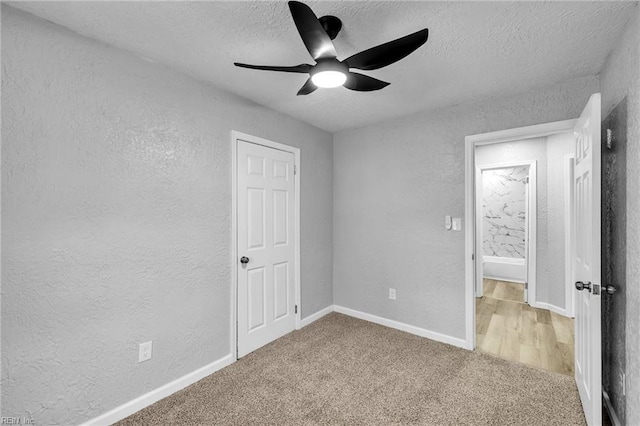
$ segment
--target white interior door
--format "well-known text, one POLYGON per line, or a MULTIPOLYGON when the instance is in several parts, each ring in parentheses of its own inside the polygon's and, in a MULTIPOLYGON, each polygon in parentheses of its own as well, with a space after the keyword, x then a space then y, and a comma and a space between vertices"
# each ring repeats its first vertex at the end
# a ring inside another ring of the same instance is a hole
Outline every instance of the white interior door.
POLYGON ((574 178, 576 202, 575 208, 576 238, 574 261, 576 286, 575 349, 575 378, 588 425, 600 425, 602 421, 601 378, 601 297, 600 292, 601 264, 601 225, 600 221, 601 173, 601 154, 600 137, 601 103, 600 94, 593 94, 589 100, 575 128, 576 142, 576 157, 574 178))
POLYGON ((237 313, 238 357, 241 357, 295 329, 295 221, 295 211, 294 154, 276 149, 238 140, 237 151, 237 259, 238 300, 237 313))

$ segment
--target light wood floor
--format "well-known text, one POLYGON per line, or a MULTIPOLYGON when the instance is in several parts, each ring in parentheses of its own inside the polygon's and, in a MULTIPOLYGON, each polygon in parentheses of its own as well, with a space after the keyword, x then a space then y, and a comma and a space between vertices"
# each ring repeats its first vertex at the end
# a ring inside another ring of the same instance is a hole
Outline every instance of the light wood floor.
POLYGON ((574 320, 544 309, 533 308, 523 302, 523 284, 484 279, 484 297, 476 299, 476 341, 478 350, 489 354, 530 365, 536 367, 573 376, 574 352, 574 320))

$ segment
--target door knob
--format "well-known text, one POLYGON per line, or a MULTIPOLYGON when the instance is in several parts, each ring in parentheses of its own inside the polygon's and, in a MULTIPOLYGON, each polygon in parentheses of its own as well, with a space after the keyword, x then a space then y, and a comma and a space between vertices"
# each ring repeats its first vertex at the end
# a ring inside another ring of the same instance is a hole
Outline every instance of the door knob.
POLYGON ((605 293, 605 292, 610 295, 612 295, 616 293, 617 292, 617 288, 615 286, 611 285, 607 285, 603 287, 603 293, 605 293))
POLYGON ((242 256, 240 260, 241 263, 243 264, 247 264, 249 262, 249 258, 245 256, 242 256))
POLYGON ((580 291, 584 290, 582 289, 587 289, 590 293, 591 291, 591 283, 586 283, 586 284, 580 281, 577 281, 575 284, 576 289, 580 291))

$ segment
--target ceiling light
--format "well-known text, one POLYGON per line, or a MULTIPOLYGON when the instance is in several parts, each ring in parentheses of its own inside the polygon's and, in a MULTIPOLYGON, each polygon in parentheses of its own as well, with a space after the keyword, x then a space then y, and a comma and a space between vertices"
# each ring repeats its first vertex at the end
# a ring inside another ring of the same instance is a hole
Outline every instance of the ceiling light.
POLYGON ((331 88, 341 86, 345 83, 347 76, 343 72, 331 70, 316 72, 312 77, 312 81, 317 87, 326 88, 331 88))

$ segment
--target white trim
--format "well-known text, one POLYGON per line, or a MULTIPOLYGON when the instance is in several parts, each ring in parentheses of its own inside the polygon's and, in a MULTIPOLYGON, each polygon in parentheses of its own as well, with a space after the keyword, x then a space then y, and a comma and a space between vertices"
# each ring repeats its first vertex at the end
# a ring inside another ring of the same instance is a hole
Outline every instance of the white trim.
POLYGON ((309 316, 308 316, 301 320, 301 328, 306 326, 331 313, 334 311, 334 305, 331 305, 321 310, 309 316))
POLYGON ((300 198, 301 152, 299 148, 290 146, 240 132, 232 130, 231 135, 232 195, 231 254, 231 313, 230 340, 233 359, 237 359, 237 239, 237 144, 238 140, 260 145, 294 154, 296 172, 294 176, 295 220, 295 302, 298 307, 298 311, 295 315, 295 329, 301 329, 301 294, 300 241, 300 217, 301 207, 300 198))
POLYGON ((232 209, 231 220, 231 250, 230 248, 231 281, 230 294, 231 298, 230 315, 230 344, 232 359, 237 360, 238 349, 237 340, 237 244, 237 138, 235 131, 231 131, 231 198, 232 200, 231 205, 232 209))
POLYGON ((604 403, 605 401, 605 406, 609 415, 609 417, 613 426, 621 426, 622 424, 619 419, 615 411, 608 394, 604 389, 602 392, 604 403))
POLYGON ((82 426, 94 426, 110 425, 123 419, 162 399, 167 397, 184 388, 210 375, 235 362, 231 353, 224 357, 168 383, 109 411, 82 424, 82 426))
POLYGON ((466 311, 465 328, 466 333, 465 337, 466 347, 473 349, 476 343, 475 322, 475 247, 475 225, 474 221, 475 213, 475 163, 475 149, 477 145, 514 141, 528 138, 548 136, 554 134, 566 132, 573 132, 577 120, 573 119, 524 127, 468 136, 465 137, 465 219, 466 223, 465 240, 465 304, 466 311))
POLYGON ((529 173, 529 184, 527 188, 527 214, 528 216, 526 224, 527 227, 526 234, 527 243, 526 244, 527 250, 525 258, 527 273, 527 297, 526 302, 531 306, 535 306, 537 302, 537 233, 537 216, 538 212, 537 207, 538 196, 537 187, 537 161, 533 161, 530 166, 529 173))
POLYGON ((563 316, 568 317, 566 310, 555 305, 549 303, 543 302, 537 302, 535 306, 534 305, 535 308, 544 309, 551 311, 563 316))
MULTIPOLYGON (((537 280, 536 276, 537 254, 537 160, 518 161, 481 165, 476 165, 476 188, 482 186, 482 172, 486 170, 519 167, 527 167, 528 171, 529 183, 527 187, 527 197, 525 233, 525 245, 526 249, 525 260, 527 274, 526 281, 528 284, 527 289, 526 302, 531 306, 536 306, 536 288, 537 280)), ((476 297, 481 297, 483 294, 483 260, 484 256, 478 255, 475 260, 475 270, 478 271, 476 278, 476 297)), ((482 214, 476 214, 475 226, 476 232, 476 253, 482 253, 482 214)), ((482 200, 476 195, 476 212, 481 211, 482 205, 482 200)))
MULTIPOLYGON (((527 281, 512 277, 506 278, 503 276, 497 276, 484 274, 484 278, 493 280, 498 281, 507 281, 513 283, 521 284, 525 284, 525 282, 527 281)), ((476 297, 480 297, 482 296, 478 296, 476 297)))
POLYGON ((476 146, 490 144, 515 141, 525 139, 550 136, 555 134, 573 131, 578 120, 576 119, 566 120, 523 127, 498 131, 473 135, 465 137, 465 143, 472 143, 476 146))
POLYGON ((575 154, 565 154, 564 177, 565 184, 564 187, 564 198, 565 208, 564 215, 565 237, 565 303, 567 316, 571 317, 575 317, 575 294, 574 288, 573 263, 572 261, 574 254, 575 222, 572 217, 575 211, 574 182, 574 174, 575 154))
POLYGON ((457 338, 414 326, 389 319, 366 313, 337 305, 334 305, 334 311, 346 315, 374 323, 416 335, 447 344, 466 349, 472 349, 464 339, 457 338))
POLYGON ((475 275, 475 289, 477 298, 484 296, 484 260, 482 230, 483 213, 482 206, 482 198, 479 194, 479 190, 483 188, 482 171, 479 167, 476 166, 475 171, 475 188, 474 192, 475 196, 475 210, 478 214, 475 215, 475 229, 476 234, 474 239, 475 241, 475 253, 479 253, 475 261, 475 269, 477 272, 475 275))
POLYGON ((475 318, 476 312, 475 289, 475 238, 475 226, 473 222, 475 217, 475 207, 474 203, 475 199, 475 181, 474 177, 475 169, 475 143, 471 142, 468 135, 465 139, 465 221, 466 223, 465 232, 465 334, 466 346, 472 350, 476 348, 475 318))

